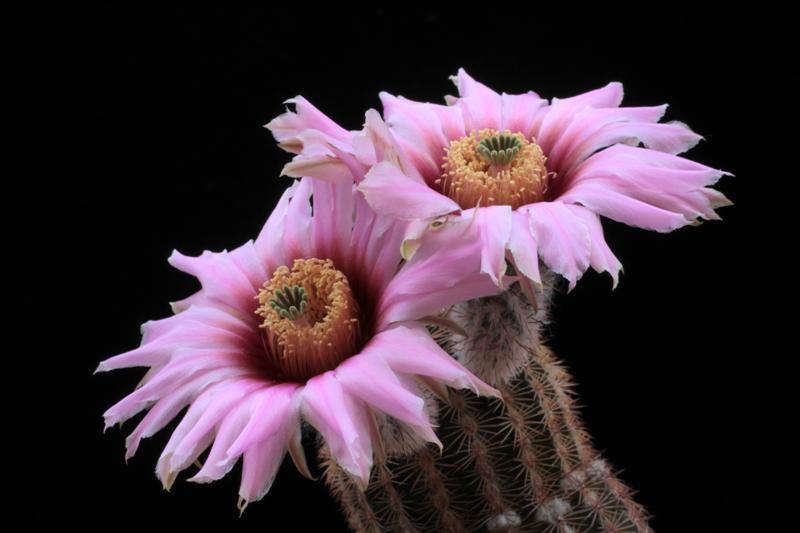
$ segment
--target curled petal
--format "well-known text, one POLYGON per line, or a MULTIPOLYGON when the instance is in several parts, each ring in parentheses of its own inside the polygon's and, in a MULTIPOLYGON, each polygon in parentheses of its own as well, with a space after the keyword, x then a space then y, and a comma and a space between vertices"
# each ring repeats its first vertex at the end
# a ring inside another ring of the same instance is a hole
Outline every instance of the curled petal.
MULTIPOLYGON (((499 292, 497 284, 482 271, 484 248, 481 231, 489 231, 476 222, 476 217, 463 215, 442 225, 436 229, 427 231, 421 238, 421 243, 411 259, 405 264, 387 286, 381 297, 378 308, 378 327, 382 329, 392 322, 412 320, 437 313, 444 308, 464 300, 485 296, 499 292)), ((501 256, 505 242, 499 242, 501 256)), ((493 250, 498 242, 488 242, 493 250)))
POLYGON ((302 96, 298 96, 284 102, 295 105, 295 111, 289 111, 277 117, 265 126, 270 130, 280 146, 290 152, 299 153, 303 147, 303 143, 299 137, 301 133, 307 130, 316 130, 330 138, 343 142, 348 142, 352 134, 342 128, 315 107, 302 96))
POLYGON ((382 214, 405 220, 416 219, 429 219, 459 211, 459 206, 451 199, 435 191, 426 184, 410 179, 394 164, 387 162, 381 162, 372 167, 366 175, 365 179, 358 187, 374 210, 382 214))

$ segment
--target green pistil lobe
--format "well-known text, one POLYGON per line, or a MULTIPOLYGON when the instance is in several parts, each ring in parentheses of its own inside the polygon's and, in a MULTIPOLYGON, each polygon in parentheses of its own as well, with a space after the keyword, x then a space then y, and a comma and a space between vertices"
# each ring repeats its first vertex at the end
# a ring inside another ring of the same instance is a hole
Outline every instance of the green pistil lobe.
POLYGON ((300 286, 292 286, 284 285, 283 289, 276 289, 272 297, 269 301, 270 306, 283 318, 295 320, 303 315, 308 305, 308 298, 305 289, 300 286))
POLYGON ((484 138, 479 142, 476 148, 477 152, 495 166, 504 166, 509 164, 515 157, 520 150, 522 146, 519 140, 516 136, 506 133, 501 133, 484 138))

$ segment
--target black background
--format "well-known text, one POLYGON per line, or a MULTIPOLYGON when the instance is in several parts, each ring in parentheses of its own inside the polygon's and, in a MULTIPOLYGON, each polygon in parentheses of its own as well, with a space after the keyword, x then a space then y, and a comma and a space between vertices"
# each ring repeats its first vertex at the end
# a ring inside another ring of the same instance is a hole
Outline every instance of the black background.
POLYGON ((752 256, 764 244, 755 231, 765 177, 754 143, 756 100, 769 107, 769 95, 754 97, 754 83, 783 85, 759 73, 766 57, 777 61, 785 49, 770 41, 758 20, 736 14, 682 12, 641 15, 629 21, 617 12, 607 21, 574 13, 512 12, 496 15, 490 7, 422 11, 366 8, 351 16, 299 3, 279 9, 240 12, 193 8, 86 7, 14 8, 11 15, 14 63, 7 69, 10 170, 3 179, 7 266, 6 310, 14 316, 6 350, 6 438, 13 475, 7 485, 17 500, 6 515, 21 530, 43 519, 67 526, 104 526, 114 530, 345 531, 344 523, 321 482, 306 481, 286 463, 268 496, 237 517, 238 470, 211 486, 177 482, 168 495, 152 473, 170 428, 145 442, 127 467, 123 460, 124 437, 131 426, 102 433, 101 413, 134 386, 141 372, 135 370, 92 376, 98 361, 137 345, 139 323, 169 314, 168 303, 194 291, 194 280, 169 267, 165 259, 174 247, 188 254, 232 248, 255 236, 288 180, 278 175, 287 158, 261 126, 283 110, 282 100, 301 93, 347 129, 360 129, 366 107, 379 107, 379 90, 435 102, 456 90, 447 78, 461 66, 490 87, 512 93, 534 90, 544 97, 568 96, 618 80, 625 84, 627 105, 671 104, 666 118, 684 121, 706 138, 689 157, 736 174, 718 186, 737 204, 721 211, 724 220, 661 235, 605 221, 606 238, 626 269, 618 289, 612 292, 609 278, 588 272, 575 291, 556 300, 551 343, 575 375, 585 420, 599 447, 652 514, 656 531, 721 531, 750 519, 751 486, 743 479, 759 467, 749 462, 749 439, 758 425, 752 390, 747 389, 759 282, 752 256))

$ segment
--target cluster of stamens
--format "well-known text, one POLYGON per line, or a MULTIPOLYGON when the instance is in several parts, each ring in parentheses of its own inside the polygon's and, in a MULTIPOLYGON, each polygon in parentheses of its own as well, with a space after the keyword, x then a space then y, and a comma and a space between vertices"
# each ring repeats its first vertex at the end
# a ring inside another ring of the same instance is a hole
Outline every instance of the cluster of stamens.
POLYGON ((502 132, 492 129, 481 129, 454 141, 445 150, 442 167, 442 176, 434 182, 441 192, 456 201, 464 210, 479 205, 509 205, 513 208, 543 200, 547 192, 548 174, 545 164, 546 159, 539 145, 533 140, 528 140, 521 133, 502 132))
POLYGON ((257 297, 260 305, 255 312, 264 319, 261 325, 265 332, 266 350, 269 362, 283 378, 301 381, 336 367, 340 362, 353 354, 360 340, 359 310, 346 276, 335 268, 332 260, 312 259, 296 259, 291 269, 286 266, 279 267, 261 289, 257 297))

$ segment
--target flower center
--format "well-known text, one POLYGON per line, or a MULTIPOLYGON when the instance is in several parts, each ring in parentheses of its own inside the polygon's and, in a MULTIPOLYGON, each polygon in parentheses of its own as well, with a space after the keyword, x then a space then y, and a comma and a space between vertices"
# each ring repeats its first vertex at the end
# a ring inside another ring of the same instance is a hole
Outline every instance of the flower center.
POLYGON ((509 205, 513 208, 543 200, 547 191, 548 173, 545 164, 546 158, 535 140, 528 140, 521 133, 502 132, 492 129, 481 129, 454 141, 445 150, 441 177, 435 182, 442 192, 457 202, 464 210, 479 205, 509 205))
POLYGON ((255 312, 264 319, 261 326, 265 331, 266 350, 269 361, 281 378, 302 381, 336 367, 342 361, 354 353, 357 348, 361 335, 358 317, 359 310, 346 276, 335 268, 332 260, 311 259, 295 259, 291 269, 284 265, 276 269, 271 279, 264 284, 257 297, 260 305, 255 312))

